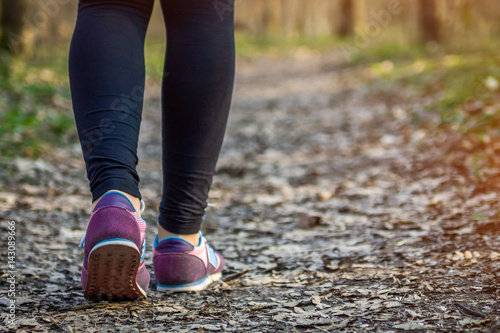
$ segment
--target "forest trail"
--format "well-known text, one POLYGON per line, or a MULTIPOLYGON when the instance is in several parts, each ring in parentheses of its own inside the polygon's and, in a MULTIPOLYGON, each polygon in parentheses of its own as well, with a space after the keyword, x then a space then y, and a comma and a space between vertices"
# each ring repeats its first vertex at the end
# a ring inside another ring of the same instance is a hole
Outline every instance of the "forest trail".
MULTIPOLYGON (((224 255, 227 265, 222 281, 200 293, 171 294, 156 292, 154 276, 147 299, 133 302, 109 303, 85 302, 80 284, 82 253, 78 246, 89 216, 89 198, 83 163, 78 146, 68 147, 49 160, 32 163, 22 159, 14 160, 1 180, 5 185, 0 195, 0 218, 17 223, 17 311, 16 326, 7 328, 6 315, 8 302, 4 278, 1 297, 2 315, 0 330, 36 332, 323 332, 476 331, 493 332, 499 330, 498 272, 500 268, 500 254, 491 251, 499 245, 498 236, 478 235, 472 224, 457 225, 452 223, 475 207, 492 206, 499 201, 495 193, 483 194, 467 202, 455 191, 466 182, 435 161, 427 163, 431 150, 426 133, 413 127, 404 89, 385 94, 377 82, 367 82, 361 68, 344 65, 340 55, 301 53, 292 58, 239 60, 233 106, 223 150, 209 200, 214 206, 208 209, 203 230, 212 245, 224 255)), ((147 90, 141 136, 139 169, 146 210, 143 216, 148 223, 146 264, 152 270, 152 247, 161 188, 160 94, 159 81, 149 80, 147 90)), ((7 263, 6 250, 2 250, 2 265, 7 263)), ((6 235, 7 223, 1 223, 2 234, 6 235)))

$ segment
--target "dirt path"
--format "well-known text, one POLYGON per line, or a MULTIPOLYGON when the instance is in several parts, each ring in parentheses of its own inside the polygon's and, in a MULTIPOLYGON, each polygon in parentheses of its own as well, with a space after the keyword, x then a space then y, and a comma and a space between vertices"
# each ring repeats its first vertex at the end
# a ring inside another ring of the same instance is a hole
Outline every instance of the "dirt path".
MULTIPOLYGON (((148 299, 129 303, 86 303, 79 283, 82 255, 77 245, 85 230, 88 217, 87 185, 78 146, 69 147, 48 161, 33 163, 22 159, 3 164, 0 215, 3 221, 17 221, 17 314, 14 330, 36 332, 129 332, 170 331, 174 332, 251 331, 256 332, 419 331, 499 331, 498 273, 500 268, 500 242, 497 234, 479 234, 470 220, 470 211, 491 211, 499 199, 495 193, 487 193, 466 201, 467 183, 436 161, 429 163, 429 151, 422 151, 422 142, 427 142, 425 132, 412 130, 403 92, 377 93, 360 80, 359 69, 344 67, 338 55, 300 55, 292 59, 263 59, 250 62, 239 61, 234 104, 226 139, 210 198, 214 206, 207 212, 204 233, 228 261, 223 281, 200 294, 168 294, 156 292, 154 277, 148 299)), ((160 199, 159 83, 150 80, 146 99, 139 166, 147 209, 143 217, 148 221, 148 250, 155 235, 156 209, 160 199)), ((6 330, 7 304, 6 237, 2 237, 2 318, 1 331, 6 330)), ((2 234, 7 235, 7 223, 1 222, 2 234)), ((147 252, 146 261, 151 269, 151 251, 147 252)))

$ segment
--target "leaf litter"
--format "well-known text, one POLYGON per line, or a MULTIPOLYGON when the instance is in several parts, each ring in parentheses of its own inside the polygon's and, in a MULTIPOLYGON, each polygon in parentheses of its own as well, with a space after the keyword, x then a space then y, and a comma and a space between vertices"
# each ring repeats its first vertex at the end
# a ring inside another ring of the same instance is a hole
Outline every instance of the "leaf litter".
MULTIPOLYGON (((203 230, 212 243, 226 257, 227 265, 223 279, 201 294, 156 292, 154 275, 148 298, 132 302, 100 303, 85 302, 80 284, 82 254, 77 245, 85 230, 89 215, 89 201, 83 163, 77 146, 67 147, 41 161, 1 161, 0 214, 3 220, 16 220, 18 229, 17 258, 17 314, 15 326, 6 326, 7 292, 1 291, 0 305, 3 309, 0 330, 25 332, 277 332, 434 331, 492 332, 500 330, 498 315, 499 294, 500 246, 496 217, 499 198, 495 191, 475 191, 468 175, 458 172, 436 156, 443 156, 438 141, 421 130, 409 129, 411 118, 403 111, 416 102, 404 90, 394 91, 389 99, 377 94, 377 82, 369 90, 363 80, 363 68, 331 65, 340 62, 338 54, 315 55, 306 61, 292 58, 240 61, 232 113, 209 201, 213 204, 207 210, 203 230), (474 220, 471 211, 486 218, 474 220)), ((152 244, 161 192, 161 155, 159 131, 160 89, 158 83, 149 79, 141 134, 139 170, 147 208, 143 216, 148 223, 147 241, 152 244)), ((146 262, 152 272, 152 253, 147 251, 146 262)), ((0 226, 5 234, 6 223, 0 226)))

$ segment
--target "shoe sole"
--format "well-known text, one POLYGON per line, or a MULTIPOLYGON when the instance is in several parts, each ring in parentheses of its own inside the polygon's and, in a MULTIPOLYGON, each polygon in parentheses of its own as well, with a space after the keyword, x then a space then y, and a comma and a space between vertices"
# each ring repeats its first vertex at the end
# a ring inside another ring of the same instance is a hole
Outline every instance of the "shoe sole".
POLYGON ((165 285, 158 283, 157 287, 157 291, 165 291, 182 292, 197 291, 201 291, 205 289, 212 283, 221 279, 223 273, 219 272, 220 273, 215 273, 208 276, 196 282, 180 285, 165 285))
POLYGON ((133 242, 126 240, 110 240, 98 244, 91 250, 88 260, 88 272, 84 295, 85 299, 110 300, 131 300, 146 297, 146 293, 137 283, 136 279, 141 261, 141 256, 137 247, 133 242))

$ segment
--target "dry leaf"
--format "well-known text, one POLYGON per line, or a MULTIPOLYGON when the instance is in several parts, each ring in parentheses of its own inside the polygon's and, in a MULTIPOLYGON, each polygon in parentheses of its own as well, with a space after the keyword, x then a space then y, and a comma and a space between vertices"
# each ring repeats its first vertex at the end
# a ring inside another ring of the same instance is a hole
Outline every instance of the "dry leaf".
POLYGON ((320 216, 302 212, 300 213, 299 214, 299 220, 297 224, 297 228, 302 229, 309 229, 322 225, 324 219, 320 216))

